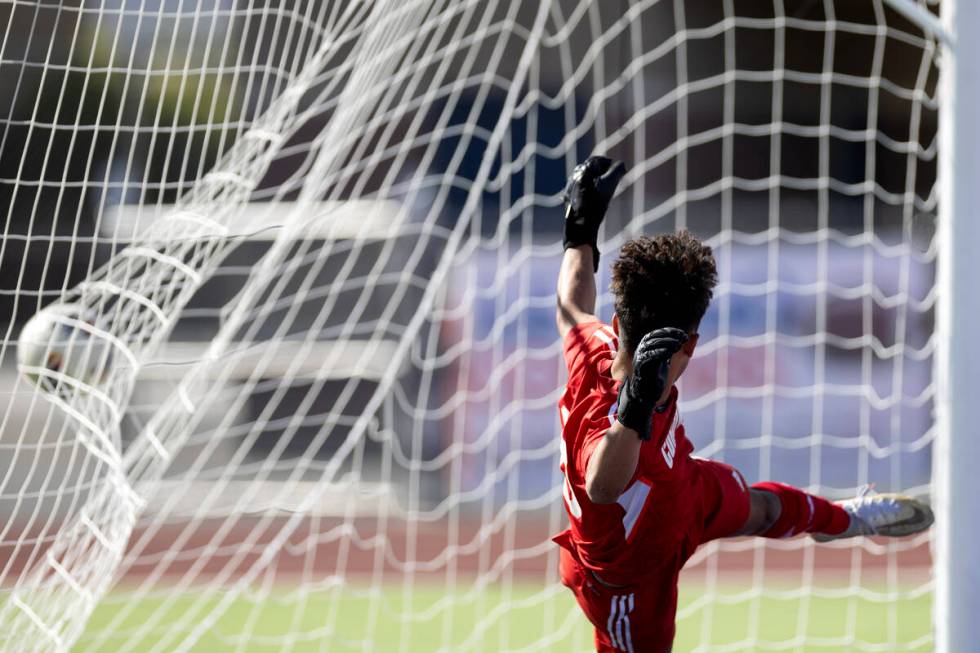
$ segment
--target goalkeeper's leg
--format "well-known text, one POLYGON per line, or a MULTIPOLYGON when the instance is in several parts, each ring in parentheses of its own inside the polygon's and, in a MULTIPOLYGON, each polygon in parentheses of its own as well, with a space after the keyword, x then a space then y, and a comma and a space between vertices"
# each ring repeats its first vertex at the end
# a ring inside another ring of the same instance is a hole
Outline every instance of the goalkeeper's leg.
POLYGON ((699 544, 719 538, 751 535, 772 538, 785 538, 807 533, 820 542, 861 535, 902 536, 913 534, 928 528, 933 523, 933 515, 928 505, 912 497, 902 495, 865 492, 853 499, 836 503, 787 484, 772 482, 758 483, 749 487, 738 470, 724 463, 695 457, 692 461, 698 471, 697 502, 702 508, 703 520, 689 539, 699 544))
POLYGON ((827 533, 837 535, 846 531, 850 523, 850 516, 844 508, 825 499, 781 483, 762 483, 749 487, 739 470, 721 462, 694 457, 693 462, 698 471, 700 501, 704 509, 704 525, 697 540, 701 543, 720 538, 753 535, 775 538, 789 537, 803 533, 827 533))
POLYGON ((781 538, 808 533, 821 542, 862 535, 903 536, 922 531, 933 523, 933 515, 929 506, 915 498, 897 494, 877 494, 866 491, 856 498, 836 503, 786 484, 771 482, 754 484, 750 490, 750 515, 737 535, 755 535, 772 538, 781 538))
POLYGON ((836 535, 846 531, 850 523, 850 516, 842 507, 823 498, 786 484, 773 482, 765 482, 752 485, 749 491, 750 499, 750 509, 748 518, 745 523, 734 535, 753 535, 771 538, 784 538, 806 533, 824 533, 836 535))

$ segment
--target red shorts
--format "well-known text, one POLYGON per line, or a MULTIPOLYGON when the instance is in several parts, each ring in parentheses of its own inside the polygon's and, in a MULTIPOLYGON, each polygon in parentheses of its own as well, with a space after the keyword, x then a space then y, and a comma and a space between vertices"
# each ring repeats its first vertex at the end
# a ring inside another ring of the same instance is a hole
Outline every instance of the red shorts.
MULTIPOLYGON (((748 487, 739 472, 729 465, 704 459, 692 458, 697 470, 696 480, 686 491, 698 492, 699 498, 688 497, 696 507, 691 523, 676 525, 684 530, 683 544, 674 556, 652 571, 649 566, 637 573, 637 583, 622 587, 611 588, 600 581, 601 571, 592 572, 581 564, 572 546, 561 540, 559 571, 562 583, 572 590, 580 606, 595 627, 596 650, 600 652, 615 651, 657 653, 670 651, 674 637, 678 579, 681 568, 697 547, 704 542, 733 535, 748 519, 750 502, 748 487)), ((666 524, 658 523, 657 528, 666 528, 666 524)))

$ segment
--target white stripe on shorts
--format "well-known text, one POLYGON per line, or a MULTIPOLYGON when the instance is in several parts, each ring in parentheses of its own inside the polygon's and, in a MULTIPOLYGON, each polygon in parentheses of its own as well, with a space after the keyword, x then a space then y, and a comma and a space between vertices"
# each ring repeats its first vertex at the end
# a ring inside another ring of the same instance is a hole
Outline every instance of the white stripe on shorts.
POLYGON ((612 646, 618 650, 628 653, 634 653, 632 642, 629 615, 634 607, 634 594, 613 596, 611 601, 610 614, 607 623, 607 632, 610 638, 612 646))
POLYGON ((610 612, 607 622, 607 633, 610 638, 612 646, 618 650, 622 650, 618 644, 614 629, 614 625, 617 621, 616 617, 619 607, 618 598, 617 596, 613 596, 611 601, 610 612))
POLYGON ((634 653, 631 637, 631 629, 629 615, 632 611, 634 606, 634 594, 631 593, 628 598, 628 609, 624 615, 624 628, 626 639, 626 649, 627 653, 634 653))

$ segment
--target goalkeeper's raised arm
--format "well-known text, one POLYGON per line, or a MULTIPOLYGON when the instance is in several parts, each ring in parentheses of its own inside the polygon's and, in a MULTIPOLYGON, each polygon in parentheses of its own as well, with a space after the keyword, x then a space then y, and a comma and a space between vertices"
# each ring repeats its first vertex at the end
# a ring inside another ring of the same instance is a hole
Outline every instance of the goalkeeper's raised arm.
POLYGON ((615 190, 625 171, 624 164, 602 156, 592 156, 576 167, 565 189, 564 254, 558 280, 556 323, 562 339, 575 324, 595 321, 596 286, 594 274, 598 269, 599 254, 597 242, 599 228, 615 190))

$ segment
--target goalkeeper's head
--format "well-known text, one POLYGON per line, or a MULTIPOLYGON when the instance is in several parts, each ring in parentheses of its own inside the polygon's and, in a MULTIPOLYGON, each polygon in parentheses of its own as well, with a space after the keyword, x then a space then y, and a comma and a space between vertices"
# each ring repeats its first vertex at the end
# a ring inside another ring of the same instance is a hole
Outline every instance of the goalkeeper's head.
POLYGON ((612 291, 615 298, 616 324, 622 353, 632 359, 635 348, 646 333, 662 327, 674 327, 682 329, 689 334, 689 340, 675 357, 679 365, 671 365, 674 379, 679 376, 693 352, 699 325, 709 305, 717 279, 716 263, 711 249, 686 230, 678 233, 639 238, 626 242, 612 268, 612 291))

